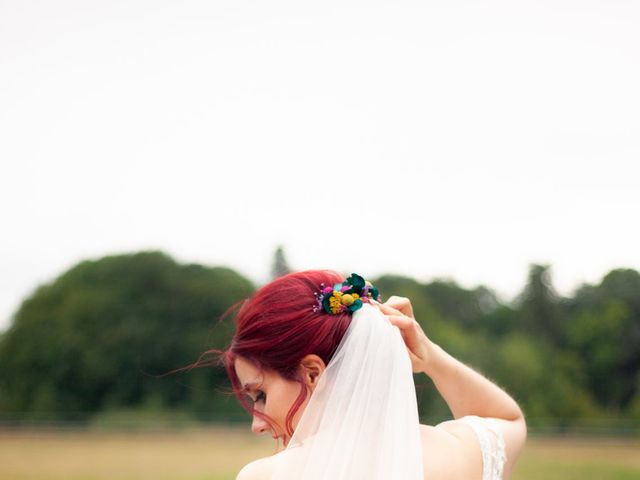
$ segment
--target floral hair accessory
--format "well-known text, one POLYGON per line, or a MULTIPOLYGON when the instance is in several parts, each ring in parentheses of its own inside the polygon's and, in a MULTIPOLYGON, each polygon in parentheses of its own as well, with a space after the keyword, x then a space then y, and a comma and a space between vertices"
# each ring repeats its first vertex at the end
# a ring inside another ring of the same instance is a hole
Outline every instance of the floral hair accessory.
POLYGON ((361 308, 363 303, 367 303, 371 300, 380 301, 380 295, 377 288, 357 274, 353 273, 342 283, 338 283, 331 287, 320 284, 320 292, 315 294, 317 302, 313 309, 314 312, 321 310, 334 315, 340 314, 348 311, 353 312, 361 308))

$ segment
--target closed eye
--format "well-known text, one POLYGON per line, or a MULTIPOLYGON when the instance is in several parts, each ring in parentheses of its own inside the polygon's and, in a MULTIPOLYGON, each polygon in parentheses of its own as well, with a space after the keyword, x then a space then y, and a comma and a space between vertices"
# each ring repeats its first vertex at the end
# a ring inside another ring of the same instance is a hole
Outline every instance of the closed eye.
POLYGON ((254 403, 260 403, 260 402, 264 403, 266 400, 266 394, 262 391, 257 391, 256 397, 255 398, 254 403))

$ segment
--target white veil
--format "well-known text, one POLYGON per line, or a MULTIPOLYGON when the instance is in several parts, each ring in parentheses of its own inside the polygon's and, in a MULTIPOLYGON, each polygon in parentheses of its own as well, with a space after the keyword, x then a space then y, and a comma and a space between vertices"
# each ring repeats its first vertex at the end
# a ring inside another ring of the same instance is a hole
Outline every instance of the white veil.
POLYGON ((278 480, 386 480, 390 479, 423 480, 422 451, 416 398, 410 359, 400 333, 377 308, 365 303, 353 316, 352 321, 337 350, 320 379, 285 451, 281 453, 281 459, 272 478, 278 480))

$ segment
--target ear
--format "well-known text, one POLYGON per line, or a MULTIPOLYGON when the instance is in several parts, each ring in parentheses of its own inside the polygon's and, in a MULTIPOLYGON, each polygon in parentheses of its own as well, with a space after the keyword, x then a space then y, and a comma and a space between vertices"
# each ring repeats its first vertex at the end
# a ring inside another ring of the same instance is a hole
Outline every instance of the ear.
POLYGON ((323 360, 318 356, 314 354, 307 354, 300 362, 299 370, 307 387, 312 391, 314 390, 322 373, 325 371, 326 366, 323 360))

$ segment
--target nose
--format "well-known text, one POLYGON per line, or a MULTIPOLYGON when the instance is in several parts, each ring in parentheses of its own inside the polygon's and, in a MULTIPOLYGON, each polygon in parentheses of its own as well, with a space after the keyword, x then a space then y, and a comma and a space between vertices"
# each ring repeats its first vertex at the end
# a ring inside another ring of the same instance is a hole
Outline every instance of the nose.
POLYGON ((269 428, 268 423, 262 418, 257 415, 254 414, 252 422, 252 432, 256 434, 260 434, 266 432, 269 428))

